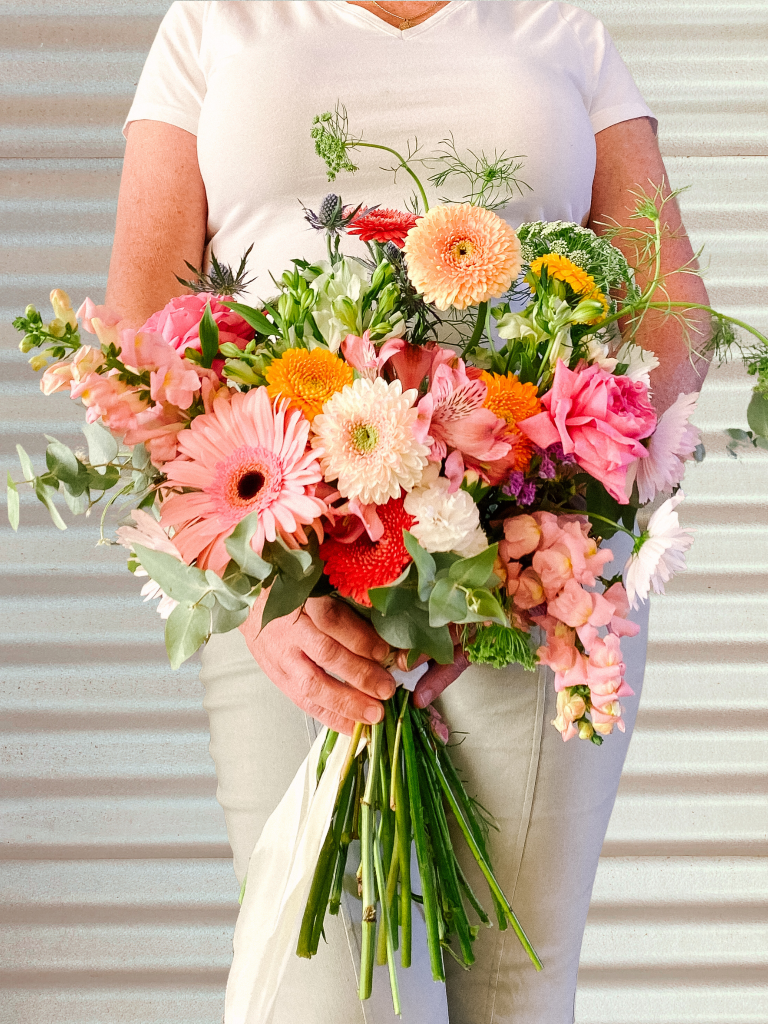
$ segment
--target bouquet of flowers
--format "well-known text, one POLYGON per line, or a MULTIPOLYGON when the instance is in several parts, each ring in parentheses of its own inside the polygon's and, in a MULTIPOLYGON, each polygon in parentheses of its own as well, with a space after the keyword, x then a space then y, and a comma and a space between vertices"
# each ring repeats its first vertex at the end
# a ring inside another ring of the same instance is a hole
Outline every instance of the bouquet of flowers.
MULTIPOLYGON (((503 154, 462 159, 450 139, 435 158, 434 187, 458 175, 470 186, 464 201, 430 206, 412 154, 394 156, 419 190, 410 211, 346 205, 333 193, 305 218, 327 237, 327 261, 298 260, 275 281, 274 296, 255 307, 236 300, 246 286, 247 252, 237 272, 219 262, 181 282, 188 290, 134 330, 87 298, 76 315, 65 292, 53 291, 51 323, 30 306, 15 322, 46 395, 65 390, 85 407, 87 454, 49 437, 44 474, 19 447, 24 479, 64 529, 53 495, 61 493, 72 513, 85 513, 104 500, 101 541, 110 508, 120 507, 119 537, 146 599, 158 598, 171 663, 178 667, 212 635, 239 627, 264 590, 262 624, 296 611, 310 596, 332 594, 350 603, 411 666, 425 658, 450 664, 457 643, 475 664, 551 666, 558 695, 555 726, 563 736, 598 743, 623 724, 621 701, 633 694, 623 677, 621 640, 638 632, 628 612, 682 568, 693 537, 677 521, 685 461, 704 455, 691 418, 697 396, 683 395, 660 417, 654 409, 648 374, 659 362, 633 340, 640 320, 653 307, 686 319, 692 305, 659 300, 664 194, 637 194, 634 266, 606 236, 572 223, 525 223, 515 232, 495 211, 519 188, 518 163, 503 154), (619 530, 634 538, 628 563, 607 571, 614 554, 600 543, 619 530), (666 492, 670 494, 636 535, 637 509, 666 492), (367 258, 344 256, 340 240, 355 235, 367 245, 367 258), (651 268, 644 289, 635 280, 639 267, 651 268)), ((374 960, 388 964, 395 1012, 400 1012, 395 960, 410 965, 412 900, 422 902, 433 977, 443 980, 445 951, 469 967, 478 926, 492 923, 457 860, 447 823, 452 816, 487 882, 498 927, 512 926, 537 969, 542 967, 494 874, 488 844, 488 815, 467 793, 450 759, 448 728, 434 709, 416 709, 405 686, 387 704, 383 722, 358 725, 348 743, 326 729, 294 783, 306 806, 284 861, 262 875, 258 850, 280 832, 266 828, 241 896, 261 931, 239 922, 227 1019, 245 1020, 256 1000, 267 1012, 291 945, 305 958, 317 953, 326 913, 338 913, 351 841, 359 838, 362 939, 360 998, 369 997, 374 960), (418 860, 421 895, 411 888, 411 843, 418 860), (269 930, 263 910, 270 898, 278 900, 269 930), (274 936, 283 936, 276 968, 274 936)), ((740 350, 758 383, 748 412, 751 442, 768 446, 768 341, 752 328, 703 306, 712 320, 708 351, 723 357, 736 342, 734 323, 757 339, 740 350)), ((318 116, 311 132, 330 174, 355 170, 350 154, 367 143, 349 133, 343 111, 318 116)), ((18 484, 9 478, 8 511, 14 529, 19 521, 18 484)))

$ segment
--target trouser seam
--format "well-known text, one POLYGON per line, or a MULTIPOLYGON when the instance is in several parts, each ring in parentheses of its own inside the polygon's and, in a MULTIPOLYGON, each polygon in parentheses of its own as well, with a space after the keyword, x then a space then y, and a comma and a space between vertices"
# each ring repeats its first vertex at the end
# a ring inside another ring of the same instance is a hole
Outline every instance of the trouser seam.
MULTIPOLYGON (((540 665, 537 670, 537 700, 524 799, 519 830, 514 853, 514 869, 508 898, 513 905, 530 825, 533 801, 540 763, 544 713, 548 672, 546 666, 540 665)), ((489 983, 490 1012, 487 1018, 488 1024, 492 1024, 495 1018, 496 1002, 499 978, 503 961, 507 931, 499 934, 497 941, 497 951, 496 961, 489 983)))

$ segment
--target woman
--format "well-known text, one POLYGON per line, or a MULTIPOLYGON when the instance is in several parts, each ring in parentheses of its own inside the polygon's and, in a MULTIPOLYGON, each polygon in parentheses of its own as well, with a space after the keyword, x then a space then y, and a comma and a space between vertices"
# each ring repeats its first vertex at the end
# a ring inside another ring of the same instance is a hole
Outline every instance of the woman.
MULTIPOLYGON (((514 225, 533 219, 628 223, 632 187, 666 186, 653 118, 601 24, 577 8, 553 2, 453 3, 176 3, 171 9, 152 48, 126 125, 127 145, 107 302, 137 326, 180 290, 172 275, 207 260, 211 251, 230 264, 254 241, 248 296, 269 297, 271 278, 295 256, 320 257, 322 241, 307 230, 296 198, 311 207, 327 191, 323 167, 313 155, 309 131, 313 115, 345 102, 352 131, 398 149, 416 135, 426 154, 452 131, 460 147, 525 154, 522 177, 530 188, 499 212, 514 225)), ((451 1024, 569 1024, 572 1020, 579 950, 597 862, 631 732, 612 735, 600 750, 587 743, 564 744, 547 723, 554 717, 554 694, 549 673, 469 667, 458 648, 453 666, 431 666, 414 695, 421 707, 435 700, 450 724, 469 733, 456 755, 464 779, 501 825, 491 847, 501 881, 547 968, 538 976, 513 937, 483 929, 477 943, 477 963, 467 975, 448 959, 447 1001, 451 1024)), ((380 665, 389 651, 370 627, 342 603, 325 598, 309 601, 301 614, 260 627, 258 606, 240 632, 212 639, 202 660, 213 755, 239 880, 265 819, 277 804, 321 723, 349 733, 355 720, 378 721, 395 682, 380 665)), ((292 961, 275 1013, 274 1021, 387 1021, 392 1015, 385 989, 364 1008, 356 1000, 351 951, 356 941, 347 919, 328 924, 329 945, 311 963, 292 961)), ((700 389, 702 377, 676 324, 645 321, 642 337, 662 361, 654 376, 655 404, 661 412, 681 393, 700 389)), ((337 182, 345 202, 402 207, 405 185, 362 156, 357 176, 337 182)), ((447 1019, 442 986, 427 985, 419 964, 408 973, 404 1020, 422 1023, 447 1019)), ((675 206, 669 203, 663 267, 670 272, 693 258, 675 206)), ((671 275, 666 289, 673 298, 706 303, 704 288, 695 276, 671 275)), ((640 694, 645 631, 627 643, 629 684, 640 694)), ((617 540, 616 565, 627 556, 617 540)))

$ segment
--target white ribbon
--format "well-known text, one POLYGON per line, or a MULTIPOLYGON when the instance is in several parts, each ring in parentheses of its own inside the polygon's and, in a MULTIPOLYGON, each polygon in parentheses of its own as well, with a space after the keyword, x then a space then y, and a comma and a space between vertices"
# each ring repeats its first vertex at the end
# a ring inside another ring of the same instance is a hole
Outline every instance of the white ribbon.
MULTIPOLYGON (((249 861, 244 897, 234 933, 234 957, 227 984, 224 1024, 268 1024, 289 958, 295 954, 302 919, 318 859, 331 821, 341 774, 349 748, 349 738, 340 735, 327 761, 320 783, 316 783, 317 765, 327 730, 323 729, 296 774, 283 799, 267 821, 249 861)), ((428 667, 423 665, 409 672, 391 671, 399 683, 411 691, 428 667)))

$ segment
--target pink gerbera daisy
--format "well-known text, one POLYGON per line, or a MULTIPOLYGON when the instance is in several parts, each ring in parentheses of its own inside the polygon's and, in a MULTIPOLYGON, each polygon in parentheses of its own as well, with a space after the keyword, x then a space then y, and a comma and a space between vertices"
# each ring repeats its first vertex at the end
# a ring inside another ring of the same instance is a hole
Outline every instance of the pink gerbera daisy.
POLYGON ((307 450, 309 424, 299 411, 272 407, 266 388, 257 388, 247 393, 225 392, 214 400, 212 412, 196 417, 189 428, 178 435, 179 457, 164 466, 169 486, 191 488, 188 492, 169 496, 162 504, 161 525, 175 527, 174 542, 185 562, 222 573, 230 559, 224 542, 244 516, 258 512, 258 526, 251 543, 254 550, 260 553, 266 541, 274 541, 278 533, 289 535, 326 512, 325 502, 314 496, 314 488, 323 478, 315 453, 307 450))

